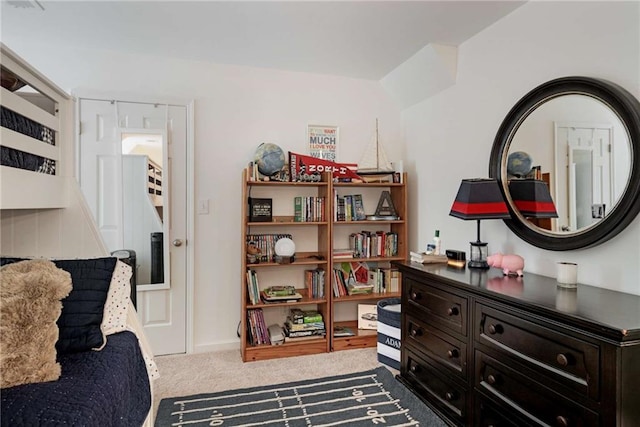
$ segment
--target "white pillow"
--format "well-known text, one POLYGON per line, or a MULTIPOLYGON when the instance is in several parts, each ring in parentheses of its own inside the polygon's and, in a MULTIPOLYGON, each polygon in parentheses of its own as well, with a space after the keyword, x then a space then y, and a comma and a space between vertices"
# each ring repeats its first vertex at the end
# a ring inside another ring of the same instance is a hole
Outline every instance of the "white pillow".
POLYGON ((112 277, 104 308, 103 319, 101 326, 103 333, 107 335, 125 331, 127 324, 127 312, 130 301, 131 286, 130 281, 132 274, 132 267, 118 259, 112 277))

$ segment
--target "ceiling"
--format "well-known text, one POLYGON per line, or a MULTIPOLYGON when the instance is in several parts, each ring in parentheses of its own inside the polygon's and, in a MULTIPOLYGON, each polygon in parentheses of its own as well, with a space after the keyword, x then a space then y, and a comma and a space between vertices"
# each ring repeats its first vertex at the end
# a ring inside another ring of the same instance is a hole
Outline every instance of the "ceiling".
POLYGON ((519 1, 217 1, 37 1, 3 1, 1 5, 1 39, 10 49, 13 43, 63 44, 70 47, 111 50, 137 54, 146 54, 220 63, 251 66, 379 80, 428 44, 434 43, 457 46, 526 2, 519 1))

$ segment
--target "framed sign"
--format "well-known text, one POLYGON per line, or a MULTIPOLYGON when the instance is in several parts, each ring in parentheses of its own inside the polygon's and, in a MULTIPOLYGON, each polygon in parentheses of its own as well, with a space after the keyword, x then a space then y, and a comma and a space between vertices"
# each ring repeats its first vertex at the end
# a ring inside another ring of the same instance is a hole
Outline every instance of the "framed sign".
POLYGON ((309 156, 334 162, 337 160, 336 151, 338 141, 338 127, 334 126, 316 125, 308 125, 307 134, 309 145, 309 156))
POLYGON ((249 198, 249 222, 272 222, 272 199, 262 198, 249 198))

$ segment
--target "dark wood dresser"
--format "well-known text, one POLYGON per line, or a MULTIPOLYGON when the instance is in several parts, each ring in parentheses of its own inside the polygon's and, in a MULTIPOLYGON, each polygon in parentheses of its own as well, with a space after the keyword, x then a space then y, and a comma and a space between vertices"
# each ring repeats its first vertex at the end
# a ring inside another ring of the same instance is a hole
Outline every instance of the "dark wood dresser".
POLYGON ((455 269, 444 264, 436 265, 396 262, 395 266, 402 271, 402 339, 400 380, 453 426, 640 426, 640 297, 581 284, 574 291, 558 288, 555 279, 527 273, 521 278, 503 277, 501 270, 455 269))

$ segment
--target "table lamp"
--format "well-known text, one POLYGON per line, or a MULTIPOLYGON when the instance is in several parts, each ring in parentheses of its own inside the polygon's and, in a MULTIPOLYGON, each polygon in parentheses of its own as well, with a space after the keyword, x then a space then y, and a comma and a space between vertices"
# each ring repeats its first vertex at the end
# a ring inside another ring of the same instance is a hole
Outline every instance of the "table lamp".
POLYGON ((475 178, 477 179, 464 179, 461 183, 455 200, 450 211, 450 215, 464 220, 477 220, 477 240, 474 242, 470 242, 470 259, 467 265, 471 268, 489 269, 487 261, 488 250, 487 243, 480 241, 480 220, 487 219, 503 219, 510 218, 509 212, 499 187, 497 180, 491 179, 475 178))
POLYGON ((515 206, 525 218, 559 218, 550 193, 549 186, 543 180, 527 179, 511 179, 508 184, 510 196, 515 206))

